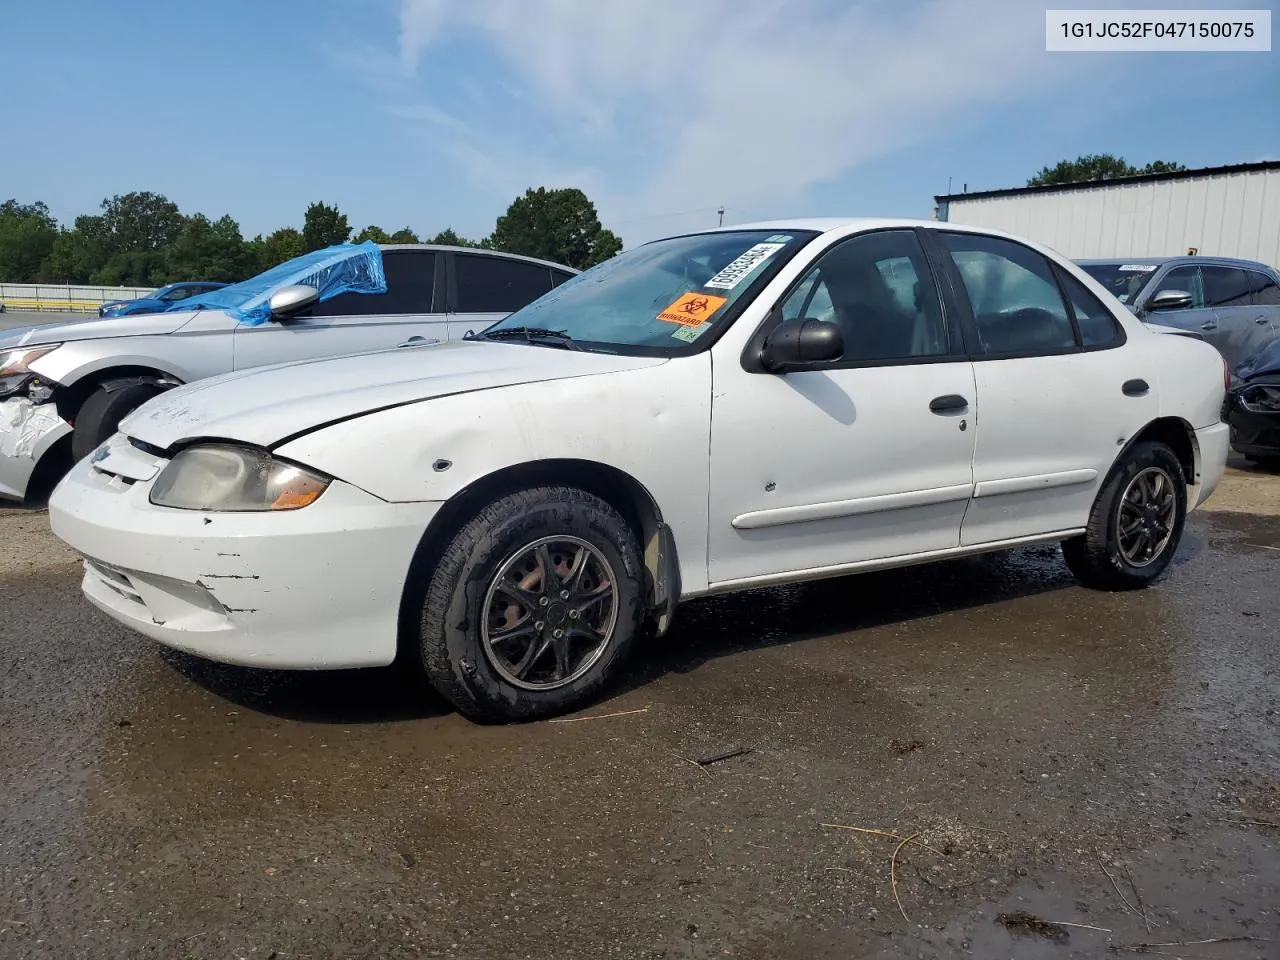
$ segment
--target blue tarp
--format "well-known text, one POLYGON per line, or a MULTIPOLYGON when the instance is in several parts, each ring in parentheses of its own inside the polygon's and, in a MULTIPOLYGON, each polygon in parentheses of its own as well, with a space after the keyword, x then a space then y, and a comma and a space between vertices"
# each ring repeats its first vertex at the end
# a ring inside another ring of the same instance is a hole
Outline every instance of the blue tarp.
POLYGON ((247 325, 261 325, 270 319, 269 299, 272 293, 284 286, 302 284, 317 287, 322 302, 342 293, 378 294, 387 292, 387 287, 380 248, 372 240, 358 244, 339 244, 303 255, 273 267, 249 279, 203 295, 189 298, 174 304, 166 312, 200 309, 222 310, 247 325))

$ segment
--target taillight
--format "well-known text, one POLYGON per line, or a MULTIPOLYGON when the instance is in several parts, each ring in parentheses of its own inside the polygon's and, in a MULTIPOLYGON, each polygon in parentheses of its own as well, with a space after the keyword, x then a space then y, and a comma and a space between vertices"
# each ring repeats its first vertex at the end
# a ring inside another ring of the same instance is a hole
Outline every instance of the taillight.
POLYGON ((1223 362, 1223 374, 1224 390, 1229 390, 1231 381, 1229 365, 1224 357, 1223 362))

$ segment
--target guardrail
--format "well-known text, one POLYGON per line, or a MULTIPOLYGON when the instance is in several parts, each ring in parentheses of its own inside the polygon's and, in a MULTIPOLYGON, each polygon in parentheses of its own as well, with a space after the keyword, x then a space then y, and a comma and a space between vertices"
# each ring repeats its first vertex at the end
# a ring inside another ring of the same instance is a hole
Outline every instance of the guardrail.
POLYGON ((66 312, 96 314, 101 303, 85 301, 69 300, 54 300, 27 298, 8 298, 2 301, 7 310, 30 312, 66 312))

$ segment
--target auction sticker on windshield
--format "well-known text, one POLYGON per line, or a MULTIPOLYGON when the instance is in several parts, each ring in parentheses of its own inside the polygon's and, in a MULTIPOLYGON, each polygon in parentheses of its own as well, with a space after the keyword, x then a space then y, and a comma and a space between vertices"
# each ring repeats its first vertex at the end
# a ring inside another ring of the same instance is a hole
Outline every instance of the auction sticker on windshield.
POLYGON ((785 243, 775 243, 763 242, 755 245, 739 256, 704 284, 705 287, 732 290, 748 276, 753 270, 786 245, 785 243))
POLYGON ((667 322, 692 327, 698 327, 727 302, 727 298, 690 291, 683 295, 657 315, 657 319, 667 322))

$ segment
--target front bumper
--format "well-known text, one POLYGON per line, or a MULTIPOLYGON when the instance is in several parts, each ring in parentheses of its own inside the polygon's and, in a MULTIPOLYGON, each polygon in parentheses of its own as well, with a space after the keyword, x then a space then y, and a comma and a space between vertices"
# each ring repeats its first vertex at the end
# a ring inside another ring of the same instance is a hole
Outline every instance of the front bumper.
POLYGON ((400 603, 411 559, 439 503, 390 504, 336 479, 316 503, 299 510, 274 513, 209 513, 152 506, 147 498, 155 476, 142 481, 150 457, 154 475, 166 462, 133 449, 120 434, 107 443, 105 457, 81 461, 60 483, 49 502, 52 531, 85 557, 82 589, 89 600, 113 618, 162 644, 216 661, 249 666, 291 669, 331 669, 385 665, 395 658, 400 603), (113 457, 122 461, 121 473, 113 473, 113 457))
POLYGON ((54 403, 36 404, 24 397, 16 397, 0 402, 0 498, 24 499, 31 476, 40 460, 56 442, 72 432, 72 427, 58 413, 54 403))
POLYGON ((1273 412, 1246 409, 1241 402, 1238 388, 1228 395, 1228 416, 1231 432, 1231 447, 1243 455, 1258 458, 1269 458, 1280 457, 1280 411, 1273 412))

